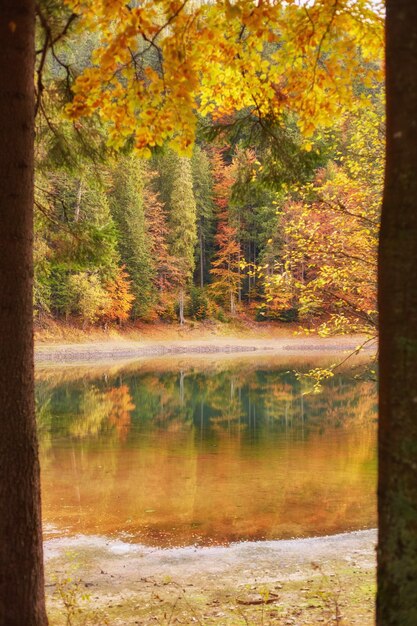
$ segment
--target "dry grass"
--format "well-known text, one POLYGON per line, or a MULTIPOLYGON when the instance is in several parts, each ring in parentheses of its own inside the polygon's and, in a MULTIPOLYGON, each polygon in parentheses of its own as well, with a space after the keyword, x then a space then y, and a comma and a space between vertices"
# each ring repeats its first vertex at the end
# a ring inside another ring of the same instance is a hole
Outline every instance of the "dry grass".
POLYGON ((64 321, 57 321, 49 318, 35 324, 35 342, 40 343, 73 343, 113 341, 173 341, 191 339, 205 339, 215 337, 253 338, 282 338, 292 336, 299 329, 296 324, 264 322, 255 322, 247 318, 241 317, 226 323, 215 321, 191 321, 182 326, 176 323, 155 322, 151 323, 138 322, 121 327, 115 326, 82 328, 76 320, 64 321))

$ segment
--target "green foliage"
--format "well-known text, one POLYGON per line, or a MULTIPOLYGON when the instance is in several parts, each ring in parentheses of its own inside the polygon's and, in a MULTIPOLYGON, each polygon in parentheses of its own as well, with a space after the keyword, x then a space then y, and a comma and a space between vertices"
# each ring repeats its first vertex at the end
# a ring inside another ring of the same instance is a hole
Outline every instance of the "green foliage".
POLYGON ((71 274, 65 265, 54 264, 50 271, 49 283, 51 295, 51 310, 55 315, 67 318, 71 313, 74 301, 72 295, 69 285, 69 281, 71 274))
POLYGON ((192 286, 190 290, 190 296, 187 309, 187 314, 191 317, 196 320, 203 320, 209 317, 211 312, 213 308, 211 305, 206 289, 200 287, 192 286))
POLYGON ((196 265, 195 280, 199 283, 201 288, 209 279, 209 269, 212 255, 211 255, 213 244, 214 230, 213 178, 210 166, 210 161, 206 152, 198 146, 195 146, 192 159, 193 189, 196 205, 197 233, 197 244, 195 250, 196 265))
POLYGON ((185 157, 177 157, 174 182, 173 181, 168 214, 170 249, 172 255, 178 259, 178 264, 180 272, 182 285, 186 285, 190 281, 195 265, 194 251, 197 239, 196 214, 197 209, 193 189, 193 183, 191 165, 190 160, 185 157))
POLYGON ((40 236, 35 239, 34 246, 34 287, 33 294, 34 312, 36 316, 40 316, 42 314, 49 314, 51 305, 51 284, 50 280, 51 276, 51 267, 48 258, 48 247, 46 242, 40 236))
POLYGON ((278 321, 288 323, 296 322, 299 321, 299 311, 296 307, 284 309, 281 309, 277 311, 272 310, 267 306, 263 303, 256 308, 256 312, 255 317, 256 321, 278 321))
POLYGON ((121 258, 127 269, 131 281, 131 290, 135 298, 132 311, 134 317, 147 317, 150 313, 154 302, 155 296, 152 280, 154 272, 154 267, 150 253, 143 200, 144 170, 140 161, 133 155, 120 157, 112 173, 113 187, 110 196, 111 210, 117 225, 118 233, 118 246, 121 258))
POLYGON ((71 278, 81 273, 95 274, 101 285, 115 274, 118 262, 116 232, 102 178, 91 163, 86 163, 82 172, 69 172, 56 165, 48 170, 39 171, 37 175, 34 256, 35 275, 34 288, 34 307, 40 313, 50 313, 67 316, 74 311, 83 316, 83 310, 87 311, 86 321, 92 322, 96 317, 85 303, 80 306, 71 286, 71 278))

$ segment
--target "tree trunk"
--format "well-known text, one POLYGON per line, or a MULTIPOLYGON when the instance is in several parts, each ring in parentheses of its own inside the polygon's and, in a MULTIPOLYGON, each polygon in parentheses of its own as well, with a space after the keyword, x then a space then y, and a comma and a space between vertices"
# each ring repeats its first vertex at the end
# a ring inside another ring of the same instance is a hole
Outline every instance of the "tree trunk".
POLYGON ((81 178, 80 177, 77 192, 76 204, 74 216, 74 222, 78 222, 80 217, 80 213, 82 197, 83 189, 83 179, 81 178))
POLYGON ((0 231, 1 235, 0 256, 0 626, 39 626, 47 624, 44 599, 39 471, 34 404, 32 303, 33 175, 34 109, 34 38, 35 0, 0 0, 0 231))
POLYGON ((200 225, 200 287, 203 288, 204 286, 204 252, 203 248, 204 244, 203 239, 202 227, 200 225))
POLYGON ((379 469, 378 501, 379 520, 377 626, 415 626, 417 622, 417 2, 413 0, 387 0, 387 139, 386 170, 379 253, 380 366, 379 469))
POLYGON ((231 315, 235 315, 236 311, 235 299, 235 295, 233 289, 231 289, 230 292, 230 307, 231 315))
POLYGON ((184 288, 181 288, 179 294, 179 320, 181 325, 185 324, 184 309, 184 298, 185 300, 184 288))
POLYGON ((238 266, 238 301, 240 305, 242 301, 242 295, 241 274, 241 245, 239 240, 238 266))

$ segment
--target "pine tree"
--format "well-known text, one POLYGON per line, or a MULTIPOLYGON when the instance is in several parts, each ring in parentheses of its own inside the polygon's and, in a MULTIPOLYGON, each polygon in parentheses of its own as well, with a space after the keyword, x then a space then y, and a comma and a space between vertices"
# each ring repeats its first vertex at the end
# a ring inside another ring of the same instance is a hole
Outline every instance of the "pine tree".
POLYGON ((178 259, 179 281, 179 315, 180 323, 184 324, 184 303, 186 290, 191 280, 195 265, 194 251, 197 240, 196 213, 196 203, 193 191, 192 173, 190 160, 185 157, 178 157, 175 178, 173 182, 170 200, 169 220, 170 242, 170 254, 178 259))
POLYGON ((120 255, 132 282, 131 289, 135 299, 132 310, 133 317, 146 317, 151 313, 155 295, 153 285, 153 265, 150 253, 149 240, 146 228, 143 198, 143 184, 144 175, 143 166, 133 154, 129 156, 120 157, 113 172, 113 189, 110 195, 110 206, 119 231, 119 247, 120 255))
POLYGON ((177 153, 170 149, 166 149, 165 151, 159 154, 155 155, 151 162, 152 166, 152 170, 158 173, 158 175, 153 182, 152 186, 158 194, 161 202, 167 208, 169 207, 171 199, 172 190, 178 167, 178 157, 177 153))
POLYGON ((213 180, 211 172, 210 160, 206 152, 198 146, 195 146, 192 159, 193 187, 197 210, 197 225, 198 241, 196 251, 196 283, 203 287, 209 276, 209 267, 213 237, 213 180))
POLYGON ((376 625, 381 626, 414 626, 417 622, 417 491, 416 468, 417 438, 416 402, 417 376, 417 176, 417 3, 409 0, 386 0, 387 14, 387 135, 385 181, 379 248, 379 301, 380 323, 379 352, 379 473, 378 496, 379 525, 378 548, 378 587, 376 625))
POLYGON ((1 234, 0 257, 0 427, 0 624, 11 626, 46 626, 48 622, 45 607, 40 489, 40 480, 34 398, 33 337, 32 308, 33 263, 32 258, 33 224, 34 116, 35 2, 31 0, 1 0, 0 5, 1 25, 0 48, 0 133, 1 141, 0 164, 0 230, 1 234))

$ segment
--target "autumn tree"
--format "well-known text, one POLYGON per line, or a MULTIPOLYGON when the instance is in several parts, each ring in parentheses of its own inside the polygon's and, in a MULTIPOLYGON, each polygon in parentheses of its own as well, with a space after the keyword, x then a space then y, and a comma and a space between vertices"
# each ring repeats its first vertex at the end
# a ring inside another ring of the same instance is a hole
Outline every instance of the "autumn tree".
POLYGON ((318 330, 323 334, 365 333, 375 337, 377 325, 376 296, 376 258, 380 205, 380 190, 354 180, 342 169, 331 163, 326 169, 319 170, 313 183, 304 187, 303 192, 297 201, 288 201, 283 208, 284 214, 281 223, 285 241, 282 252, 281 271, 276 272, 276 277, 287 275, 287 280, 276 282, 277 290, 289 289, 289 294, 292 298, 292 306, 297 308, 301 321, 326 316, 318 330))
POLYGON ((217 231, 215 237, 216 251, 213 259, 211 272, 213 279, 211 286, 212 291, 221 302, 227 305, 232 315, 236 314, 236 302, 239 296, 242 280, 241 269, 242 261, 240 244, 237 239, 237 229, 231 222, 229 207, 232 191, 232 186, 236 179, 236 169, 233 164, 226 165, 221 150, 213 150, 212 161, 214 185, 215 204, 217 208, 217 231))
POLYGON ((69 280, 68 288, 72 298, 72 308, 75 313, 80 314, 84 325, 88 324, 92 324, 102 317, 111 305, 110 297, 102 285, 97 273, 80 272, 71 276, 69 280))
POLYGON ((240 263, 241 263, 240 252, 240 247, 235 237, 236 233, 235 228, 229 225, 226 220, 220 220, 215 240, 217 248, 217 252, 212 264, 211 273, 213 277, 213 281, 211 287, 214 294, 225 303, 227 301, 231 315, 235 315, 236 311, 236 303, 241 282, 240 263))
POLYGON ((351 75, 361 76, 362 81, 371 80, 377 71, 373 61, 380 56, 380 17, 369 0, 359 0, 352 6, 346 2, 336 8, 332 2, 314 2, 309 7, 296 3, 263 3, 256 5, 250 0, 237 2, 185 3, 162 0, 158 3, 148 0, 133 9, 124 1, 114 3, 110 11, 106 0, 68 0, 68 4, 82 16, 84 27, 99 33, 99 43, 94 52, 94 62, 75 82, 73 103, 68 107, 68 114, 76 119, 97 111, 103 121, 109 122, 109 143, 117 148, 131 141, 144 156, 150 156, 151 148, 169 141, 172 148, 190 154, 197 126, 195 111, 219 117, 245 109, 260 120, 272 117, 280 119, 285 112, 294 115, 305 136, 311 135, 320 123, 329 126, 340 111, 340 103, 349 104, 357 97, 351 75), (151 48, 159 51, 150 64, 147 54, 151 48), (144 71, 135 70, 142 63, 144 71))
MULTIPOLYGON (((355 107, 337 122, 328 141, 328 152, 332 155, 325 166, 317 169, 313 180, 302 185, 286 185, 276 196, 276 227, 257 272, 263 282, 264 299, 261 310, 264 315, 281 318, 298 316, 303 325, 310 321, 323 335, 358 332, 375 338, 377 332, 378 318, 376 310, 377 249, 382 189, 384 138, 384 116, 381 91, 377 88, 369 95, 367 107, 355 107)), ((310 150, 315 150, 319 140, 314 136, 310 150)))
POLYGON ((106 287, 107 303, 102 316, 105 320, 118 322, 120 324, 128 320, 134 301, 134 297, 131 291, 131 281, 124 265, 119 268, 115 277, 107 283, 106 287))
POLYGON ((156 296, 155 311, 158 316, 164 317, 173 315, 173 306, 180 279, 180 274, 176 257, 170 253, 168 224, 166 211, 159 194, 154 188, 157 177, 157 172, 147 170, 144 193, 145 216, 149 240, 149 251, 153 261, 153 274, 152 278, 156 296))

